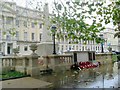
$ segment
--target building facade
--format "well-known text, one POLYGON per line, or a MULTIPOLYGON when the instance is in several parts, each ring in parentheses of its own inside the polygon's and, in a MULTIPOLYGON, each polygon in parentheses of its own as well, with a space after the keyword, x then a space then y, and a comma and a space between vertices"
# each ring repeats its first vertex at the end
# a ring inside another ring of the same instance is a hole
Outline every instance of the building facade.
POLYGON ((112 48, 112 51, 116 51, 119 52, 118 47, 118 38, 116 37, 115 39, 114 36, 115 32, 114 29, 110 28, 106 28, 106 29, 98 34, 99 35, 103 35, 103 37, 102 38, 106 41, 103 43, 98 44, 94 41, 87 41, 87 42, 85 45, 84 42, 85 41, 81 40, 77 43, 79 44, 74 44, 70 41, 72 40, 67 40, 64 36, 64 39, 59 41, 59 53, 63 53, 67 51, 86 51, 90 50, 91 51, 95 51, 97 53, 101 53, 102 51, 102 44, 103 46, 103 52, 105 53, 109 52, 108 48, 112 48))
MULTIPOLYGON (((41 11, 32 10, 28 8, 24 8, 16 5, 16 3, 12 2, 2 2, 0 6, 1 7, 0 12, 0 52, 1 52, 5 55, 12 55, 13 53, 13 48, 18 48, 21 55, 24 55, 31 54, 31 51, 29 47, 32 43, 41 43, 42 37, 42 31, 45 26, 43 24, 43 20, 45 12, 43 11, 39 12, 41 11)), ((78 43, 76 44, 71 41, 73 40, 68 39, 67 40, 65 35, 63 39, 57 40, 58 46, 58 54, 62 54, 67 51, 95 51, 96 53, 100 53, 101 51, 101 44, 98 44, 94 41, 87 41, 87 42, 85 45, 83 40, 78 41, 78 43)), ((114 38, 114 30, 110 29, 109 29, 102 32, 101 33, 106 42, 103 44, 104 52, 108 52, 108 47, 112 47, 113 52, 114 51, 118 51, 118 38, 114 38)))
POLYGON ((110 28, 107 28, 107 29, 101 32, 102 35, 103 33, 103 37, 105 40, 106 41, 105 48, 110 48, 108 47, 112 48, 112 51, 116 51, 119 52, 118 45, 118 37, 113 38, 115 37, 114 36, 116 32, 115 33, 114 29, 110 28))
POLYGON ((18 48, 20 52, 20 54, 26 55, 31 53, 31 50, 29 49, 29 45, 33 43, 40 43, 41 39, 43 24, 42 20, 43 18, 43 12, 40 12, 26 8, 20 7, 15 4, 17 3, 11 2, 3 2, 1 3, 0 16, 0 51, 5 55, 9 55, 13 54, 13 48, 18 48))

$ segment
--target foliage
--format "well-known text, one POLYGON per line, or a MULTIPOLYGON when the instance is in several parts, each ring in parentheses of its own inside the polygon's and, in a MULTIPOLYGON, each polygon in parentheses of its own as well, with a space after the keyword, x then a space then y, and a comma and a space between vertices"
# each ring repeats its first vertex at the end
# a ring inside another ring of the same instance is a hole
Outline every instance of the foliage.
POLYGON ((114 37, 120 37, 120 12, 119 14, 120 10, 120 0, 112 0, 114 1, 110 1, 112 2, 110 3, 105 6, 100 7, 100 11, 96 14, 103 16, 101 17, 104 17, 105 24, 112 23, 113 23, 115 31, 116 31, 116 35, 115 33, 114 37))
POLYGON ((115 54, 112 55, 112 60, 113 62, 117 61, 117 55, 115 54))
MULTIPOLYGON (((104 21, 102 17, 101 16, 97 16, 97 12, 99 14, 103 14, 99 11, 101 11, 100 7, 102 7, 103 3, 104 2, 99 2, 101 3, 86 1, 82 2, 82 1, 77 2, 70 0, 72 1, 68 1, 65 3, 60 0, 60 2, 54 2, 54 6, 55 5, 52 13, 53 15, 51 19, 51 22, 57 26, 57 37, 60 38, 64 36, 64 35, 68 36, 66 38, 74 40, 81 40, 81 39, 85 41, 86 42, 88 40, 94 40, 98 43, 100 43, 104 41, 104 40, 99 37, 98 34, 101 31, 105 29, 105 28, 102 24, 103 20, 104 21)), ((108 24, 107 22, 106 24, 108 24)))
POLYGON ((13 72, 8 72, 1 75, 0 74, 0 78, 6 79, 15 77, 19 77, 24 76, 24 74, 20 72, 15 71, 13 72))
MULTIPOLYGON (((10 28, 7 30, 3 30, 3 35, 9 34, 13 36, 17 35, 16 34, 16 28, 10 28)), ((2 29, 1 28, 1 30, 2 30, 2 29)))

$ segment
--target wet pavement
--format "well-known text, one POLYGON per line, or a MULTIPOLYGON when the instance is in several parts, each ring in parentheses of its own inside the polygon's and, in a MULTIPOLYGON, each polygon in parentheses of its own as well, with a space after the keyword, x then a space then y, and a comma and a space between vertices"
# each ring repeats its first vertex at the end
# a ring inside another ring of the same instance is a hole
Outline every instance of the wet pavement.
POLYGON ((117 63, 113 63, 115 64, 106 64, 96 68, 87 69, 76 71, 61 71, 57 73, 53 73, 52 75, 41 75, 37 77, 36 78, 52 83, 53 83, 54 88, 117 88, 119 87, 118 83, 119 79, 119 75, 118 75, 120 70, 118 70, 118 66, 117 63))

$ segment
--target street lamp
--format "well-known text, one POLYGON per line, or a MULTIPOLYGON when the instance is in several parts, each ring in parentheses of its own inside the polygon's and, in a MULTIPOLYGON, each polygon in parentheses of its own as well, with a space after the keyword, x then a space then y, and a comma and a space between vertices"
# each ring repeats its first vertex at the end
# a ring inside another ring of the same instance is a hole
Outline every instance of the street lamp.
MULTIPOLYGON (((103 42, 101 42, 101 53, 104 53, 103 44, 103 42)), ((102 40, 103 38, 103 34, 101 34, 99 35, 102 40)))
MULTIPOLYGON (((104 53, 103 42, 101 42, 101 53, 104 53)), ((103 67, 103 71, 102 76, 103 74, 102 78, 103 76, 102 80, 103 78, 103 90, 104 90, 104 65, 103 67)), ((103 34, 101 34, 99 35, 102 40, 103 40, 103 34)), ((104 59, 103 61, 103 66, 104 64, 104 59)))
POLYGON ((53 35, 52 33, 53 39, 53 54, 56 54, 56 50, 55 43, 55 38, 56 26, 54 25, 51 27, 52 31, 53 35))

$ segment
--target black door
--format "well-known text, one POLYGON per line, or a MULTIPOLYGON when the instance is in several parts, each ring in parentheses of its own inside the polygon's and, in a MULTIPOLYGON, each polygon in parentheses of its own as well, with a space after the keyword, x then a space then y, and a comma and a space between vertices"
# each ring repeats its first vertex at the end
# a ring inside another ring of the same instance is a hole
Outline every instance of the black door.
POLYGON ((95 52, 93 52, 93 60, 95 60, 95 52))
POLYGON ((77 53, 74 53, 74 62, 77 62, 77 53))
POLYGON ((7 49, 7 54, 10 54, 10 46, 8 46, 7 49))
POLYGON ((89 60, 90 61, 92 61, 92 53, 89 52, 88 54, 89 60))

